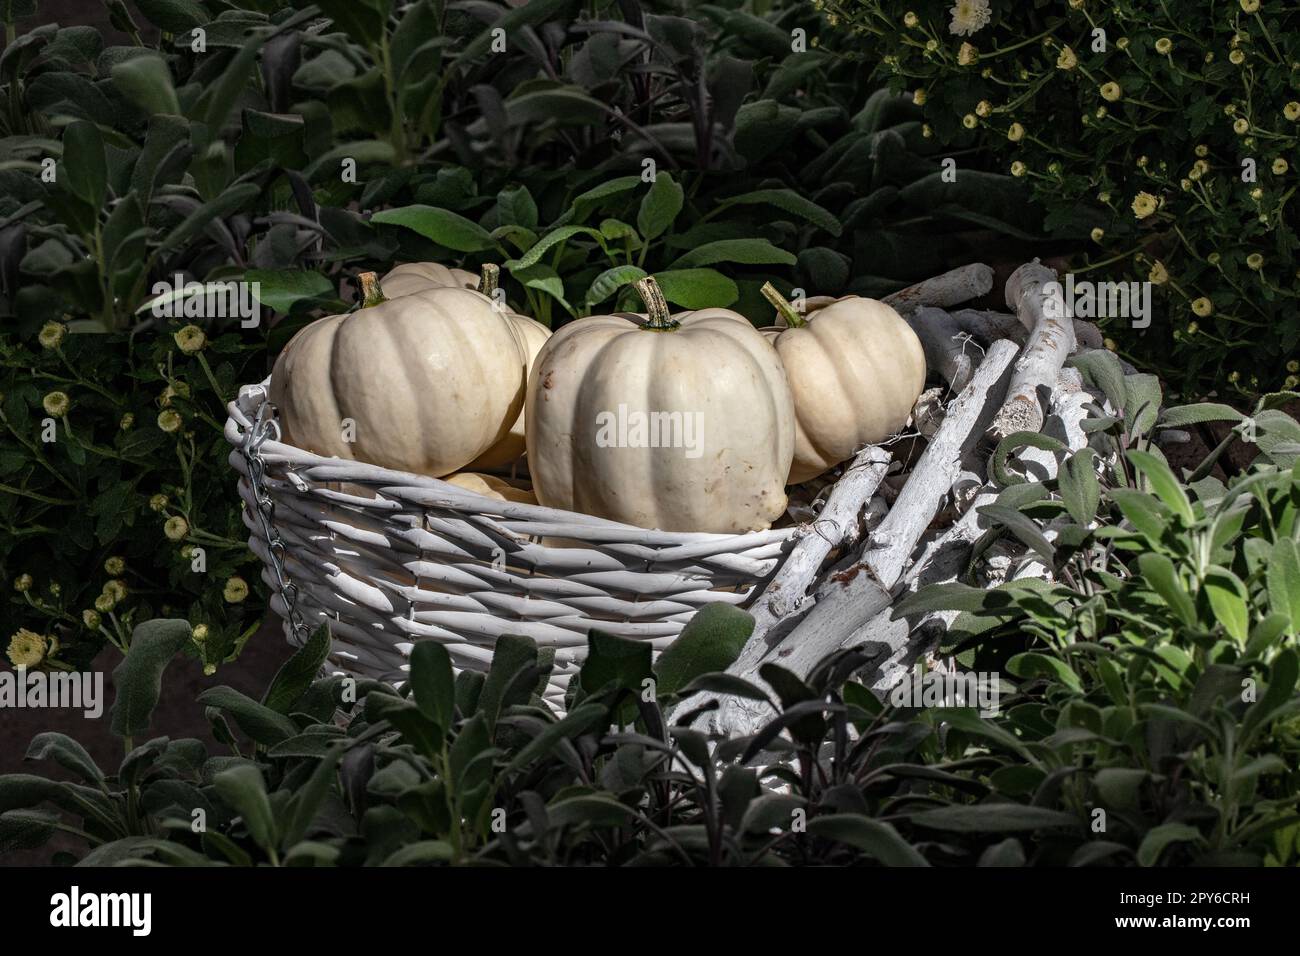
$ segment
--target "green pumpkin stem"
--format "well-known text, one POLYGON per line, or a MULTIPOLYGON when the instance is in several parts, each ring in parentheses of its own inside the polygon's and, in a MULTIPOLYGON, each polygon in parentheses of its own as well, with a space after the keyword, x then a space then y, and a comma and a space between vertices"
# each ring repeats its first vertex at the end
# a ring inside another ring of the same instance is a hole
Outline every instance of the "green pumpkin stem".
POLYGON ((499 266, 493 263, 486 263, 481 266, 480 277, 477 291, 490 298, 494 297, 496 291, 499 285, 499 266))
POLYGON ((667 302, 661 290, 653 276, 646 276, 635 281, 634 285, 646 306, 648 317, 647 329, 654 331, 663 331, 678 328, 680 324, 672 319, 667 302))
POLYGON ((372 307, 387 301, 383 293, 377 273, 373 272, 360 273, 358 278, 361 294, 361 308, 372 307))
POLYGON ((773 286, 771 282, 766 282, 761 289, 761 293, 775 308, 784 320, 787 326, 791 328, 798 328, 806 325, 806 321, 789 301, 773 286))

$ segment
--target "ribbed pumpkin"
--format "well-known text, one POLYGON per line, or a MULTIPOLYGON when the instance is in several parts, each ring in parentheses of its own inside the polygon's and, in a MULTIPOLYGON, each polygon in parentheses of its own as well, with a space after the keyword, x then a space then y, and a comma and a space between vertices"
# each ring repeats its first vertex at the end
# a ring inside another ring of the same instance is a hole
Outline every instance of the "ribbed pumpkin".
POLYGON ((796 419, 794 459, 789 478, 791 484, 805 481, 850 458, 865 445, 879 442, 898 432, 905 424, 925 383, 926 368, 922 345, 914 332, 894 309, 879 301, 853 296, 836 299, 821 297, 808 300, 808 317, 801 316, 769 282, 761 291, 775 306, 784 325, 761 330, 779 354, 794 400, 796 419))
POLYGON ((776 354, 743 316, 726 309, 707 309, 671 316, 658 286, 648 277, 636 283, 649 312, 648 318, 625 314, 589 317, 564 325, 542 348, 529 379, 527 406, 529 471, 538 499, 543 505, 586 513, 641 527, 675 531, 737 532, 767 528, 786 506, 784 486, 793 455, 794 425, 792 399, 776 354))
POLYGON ((504 440, 522 408, 526 363, 522 339, 513 321, 497 308, 491 298, 465 288, 442 286, 387 300, 374 273, 362 275, 363 306, 351 313, 324 318, 304 327, 282 351, 272 373, 270 399, 277 406, 284 440, 323 456, 334 456, 437 477, 459 470, 504 440))
POLYGON ((458 472, 443 479, 448 483, 468 491, 496 500, 537 505, 537 499, 532 492, 516 487, 495 476, 469 472, 458 472))
MULTIPOLYGON (((484 264, 480 277, 462 269, 451 269, 437 263, 411 263, 397 266, 380 280, 389 299, 434 288, 457 287, 474 289, 492 298, 498 285, 499 269, 495 264, 484 264)), ((496 467, 514 461, 524 454, 526 445, 523 407, 506 437, 468 465, 472 469, 496 467)), ((529 368, 551 333, 547 327, 530 318, 507 309, 504 314, 520 334, 529 368)))

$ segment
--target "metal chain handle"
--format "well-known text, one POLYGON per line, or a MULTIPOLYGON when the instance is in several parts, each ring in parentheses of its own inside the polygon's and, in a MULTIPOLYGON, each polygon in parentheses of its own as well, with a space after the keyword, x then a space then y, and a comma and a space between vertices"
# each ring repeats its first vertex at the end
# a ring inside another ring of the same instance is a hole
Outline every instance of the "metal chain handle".
POLYGON ((256 511, 264 538, 268 545, 271 567, 280 594, 287 610, 290 625, 298 642, 305 642, 309 629, 297 607, 298 586, 289 580, 284 560, 287 546, 273 525, 274 502, 269 493, 265 481, 265 461, 259 451, 263 443, 274 436, 275 440, 279 439, 279 425, 268 416, 269 403, 263 402, 257 410, 255 422, 244 434, 240 452, 247 465, 248 476, 257 506, 256 511))

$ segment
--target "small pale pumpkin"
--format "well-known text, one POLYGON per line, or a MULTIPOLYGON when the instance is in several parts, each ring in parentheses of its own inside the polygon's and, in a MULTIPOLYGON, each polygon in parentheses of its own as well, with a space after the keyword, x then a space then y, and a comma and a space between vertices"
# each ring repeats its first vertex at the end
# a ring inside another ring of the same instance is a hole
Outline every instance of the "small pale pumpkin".
POLYGON ((624 314, 583 318, 562 327, 543 347, 530 374, 526 409, 529 470, 537 497, 543 505, 583 512, 642 527, 676 531, 738 532, 766 528, 785 510, 784 486, 793 454, 793 403, 777 356, 745 317, 726 309, 707 309, 671 316, 656 283, 649 276, 636 283, 649 311, 648 318, 624 314))
MULTIPOLYGON (((498 287, 499 269, 495 264, 485 264, 479 277, 465 270, 449 268, 437 263, 410 263, 397 266, 380 280, 389 299, 435 288, 458 287, 476 290, 489 297, 494 297, 498 287)), ((524 412, 521 404, 520 414, 505 437, 468 465, 469 469, 492 468, 514 461, 524 454, 526 445, 524 412)), ((547 327, 528 317, 506 309, 505 315, 519 333, 529 369, 551 333, 547 327)))
POLYGON ((323 456, 333 456, 436 477, 457 471, 506 438, 522 407, 526 364, 521 338, 514 325, 486 295, 459 287, 432 288, 387 300, 373 272, 361 276, 365 304, 359 310, 315 321, 298 332, 276 360, 269 396, 278 409, 284 440, 323 456))
POLYGON ((469 472, 459 472, 442 479, 448 483, 469 491, 497 500, 537 505, 537 499, 532 492, 516 487, 495 476, 469 472))
POLYGON ((785 325, 762 330, 780 356, 794 400, 796 423, 794 458, 789 478, 791 484, 805 481, 850 458, 865 445, 882 441, 902 429, 925 384, 926 368, 922 345, 914 332, 894 309, 879 301, 853 296, 836 299, 821 297, 809 300, 806 320, 769 283, 761 291, 776 307, 785 325))

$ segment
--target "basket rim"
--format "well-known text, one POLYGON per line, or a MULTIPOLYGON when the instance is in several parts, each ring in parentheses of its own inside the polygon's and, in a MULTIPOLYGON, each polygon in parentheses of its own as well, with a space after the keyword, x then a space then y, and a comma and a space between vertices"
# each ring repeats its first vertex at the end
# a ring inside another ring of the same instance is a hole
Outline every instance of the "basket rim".
MULTIPOLYGON (((260 444, 261 455, 270 461, 284 464, 298 479, 315 483, 330 481, 351 481, 373 486, 378 491, 397 489, 434 493, 438 499, 417 503, 424 507, 439 507, 541 523, 577 524, 596 530, 624 532, 641 540, 642 544, 661 548, 695 544, 728 542, 733 546, 721 550, 741 552, 796 536, 799 525, 737 533, 666 531, 646 528, 568 510, 491 498, 436 478, 335 457, 323 457, 276 438, 260 444), (297 473, 301 469, 324 471, 331 477, 314 479, 297 473)), ((235 399, 227 404, 228 417, 223 434, 236 455, 243 451, 247 435, 263 405, 269 406, 269 414, 279 436, 275 406, 270 403, 270 375, 259 383, 240 386, 235 399)))

